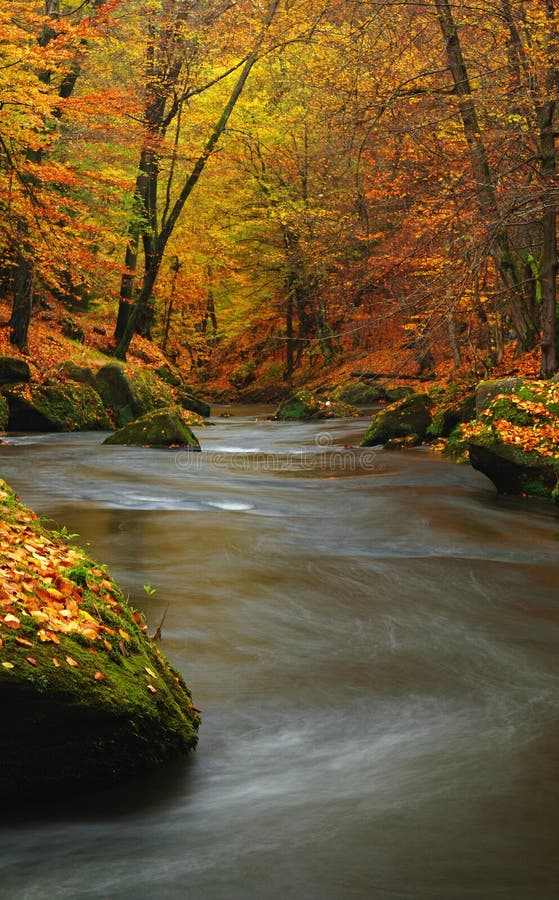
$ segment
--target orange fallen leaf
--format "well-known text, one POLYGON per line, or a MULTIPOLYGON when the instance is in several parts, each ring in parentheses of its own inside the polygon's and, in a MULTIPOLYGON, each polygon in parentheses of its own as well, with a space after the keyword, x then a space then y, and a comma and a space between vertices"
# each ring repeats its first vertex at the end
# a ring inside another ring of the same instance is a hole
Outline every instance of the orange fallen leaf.
POLYGON ((72 667, 76 667, 79 665, 77 661, 70 656, 66 656, 66 662, 72 667))
POLYGON ((35 658, 31 657, 26 657, 27 661, 32 665, 35 666, 37 665, 37 661, 35 658))
POLYGON ((96 681, 103 681, 105 678, 104 674, 100 671, 96 671, 94 677, 96 681))
POLYGON ((59 667, 61 667, 61 664, 59 660, 55 657, 53 658, 52 659, 53 665, 58 668, 59 667))
POLYGON ((16 637, 15 640, 20 644, 24 646, 30 647, 34 647, 32 642, 20 637, 16 637))

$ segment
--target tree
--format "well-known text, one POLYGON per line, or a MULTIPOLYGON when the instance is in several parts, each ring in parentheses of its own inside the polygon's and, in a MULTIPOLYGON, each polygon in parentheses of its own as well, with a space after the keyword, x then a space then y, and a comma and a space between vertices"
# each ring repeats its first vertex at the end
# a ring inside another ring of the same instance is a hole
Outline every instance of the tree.
MULTIPOLYGON (((230 94, 219 116, 214 124, 204 147, 194 164, 188 176, 184 179, 174 202, 168 204, 160 230, 152 222, 144 244, 145 266, 142 287, 132 310, 120 335, 120 339, 115 350, 115 357, 124 359, 138 323, 146 313, 167 245, 184 207, 196 185, 209 159, 215 151, 254 66, 265 49, 265 42, 268 32, 280 5, 280 0, 270 0, 264 14, 258 35, 240 70, 230 94)), ((154 197, 151 208, 154 215, 156 212, 156 201, 154 197)), ((155 175, 152 171, 152 186, 155 175)))

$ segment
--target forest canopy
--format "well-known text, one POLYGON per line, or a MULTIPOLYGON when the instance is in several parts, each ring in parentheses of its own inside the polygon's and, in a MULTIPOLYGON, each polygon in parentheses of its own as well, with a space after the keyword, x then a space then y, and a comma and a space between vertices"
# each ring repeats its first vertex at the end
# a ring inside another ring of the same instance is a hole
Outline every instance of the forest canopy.
POLYGON ((135 333, 155 341, 172 359, 183 358, 196 370, 218 365, 234 366, 240 384, 256 362, 269 377, 290 383, 295 371, 390 343, 394 350, 406 350, 418 374, 429 370, 438 354, 447 354, 455 365, 491 367, 513 340, 518 352, 539 348, 543 378, 557 371, 556 329, 557 211, 556 133, 559 68, 557 16, 553 0, 482 2, 474 6, 435 0, 426 3, 299 0, 146 0, 14 0, 0 7, 0 294, 8 309, 10 342, 25 352, 34 318, 48 303, 111 320, 110 352, 124 360, 135 333))

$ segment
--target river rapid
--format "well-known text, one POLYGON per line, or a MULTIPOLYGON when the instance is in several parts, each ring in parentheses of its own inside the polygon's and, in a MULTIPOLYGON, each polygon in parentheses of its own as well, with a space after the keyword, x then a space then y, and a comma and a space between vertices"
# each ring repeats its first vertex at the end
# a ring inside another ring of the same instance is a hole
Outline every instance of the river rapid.
POLYGON ((30 506, 76 533, 96 559, 106 563, 154 631, 164 615, 162 649, 185 676, 203 713, 198 751, 188 760, 150 778, 77 802, 62 797, 59 809, 28 814, 3 811, 0 839, 0 897, 10 900, 74 900, 79 897, 124 900, 472 900, 555 900, 559 895, 559 519, 554 508, 524 501, 500 501, 484 476, 422 450, 392 453, 356 447, 366 428, 365 419, 302 424, 269 422, 264 407, 231 409, 234 415, 198 432, 202 454, 101 446, 102 434, 14 435, 0 448, 1 474, 30 506))

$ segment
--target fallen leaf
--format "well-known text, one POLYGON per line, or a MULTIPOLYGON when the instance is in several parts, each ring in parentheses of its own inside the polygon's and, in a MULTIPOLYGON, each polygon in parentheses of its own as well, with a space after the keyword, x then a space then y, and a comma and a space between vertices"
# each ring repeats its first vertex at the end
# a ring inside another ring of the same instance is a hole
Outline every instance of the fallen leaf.
POLYGON ((77 661, 70 656, 66 656, 66 661, 69 665, 73 667, 77 667, 79 665, 77 661))
POLYGON ((94 677, 96 681, 103 681, 105 678, 104 674, 100 671, 96 671, 94 677))
POLYGON ((16 637, 15 640, 20 644, 24 646, 31 647, 33 647, 33 643, 25 639, 20 637, 16 637))
POLYGON ((7 669, 12 669, 14 668, 14 664, 10 662, 6 661, 7 662, 2 662, 2 666, 7 669))
POLYGON ((153 693, 157 693, 157 689, 150 683, 148 683, 147 686, 148 690, 153 693))
POLYGON ((59 667, 61 667, 61 665, 60 661, 56 658, 52 658, 53 665, 58 668, 59 667))
POLYGON ((27 657, 27 661, 32 665, 35 666, 37 665, 37 661, 35 658, 31 657, 27 657))

